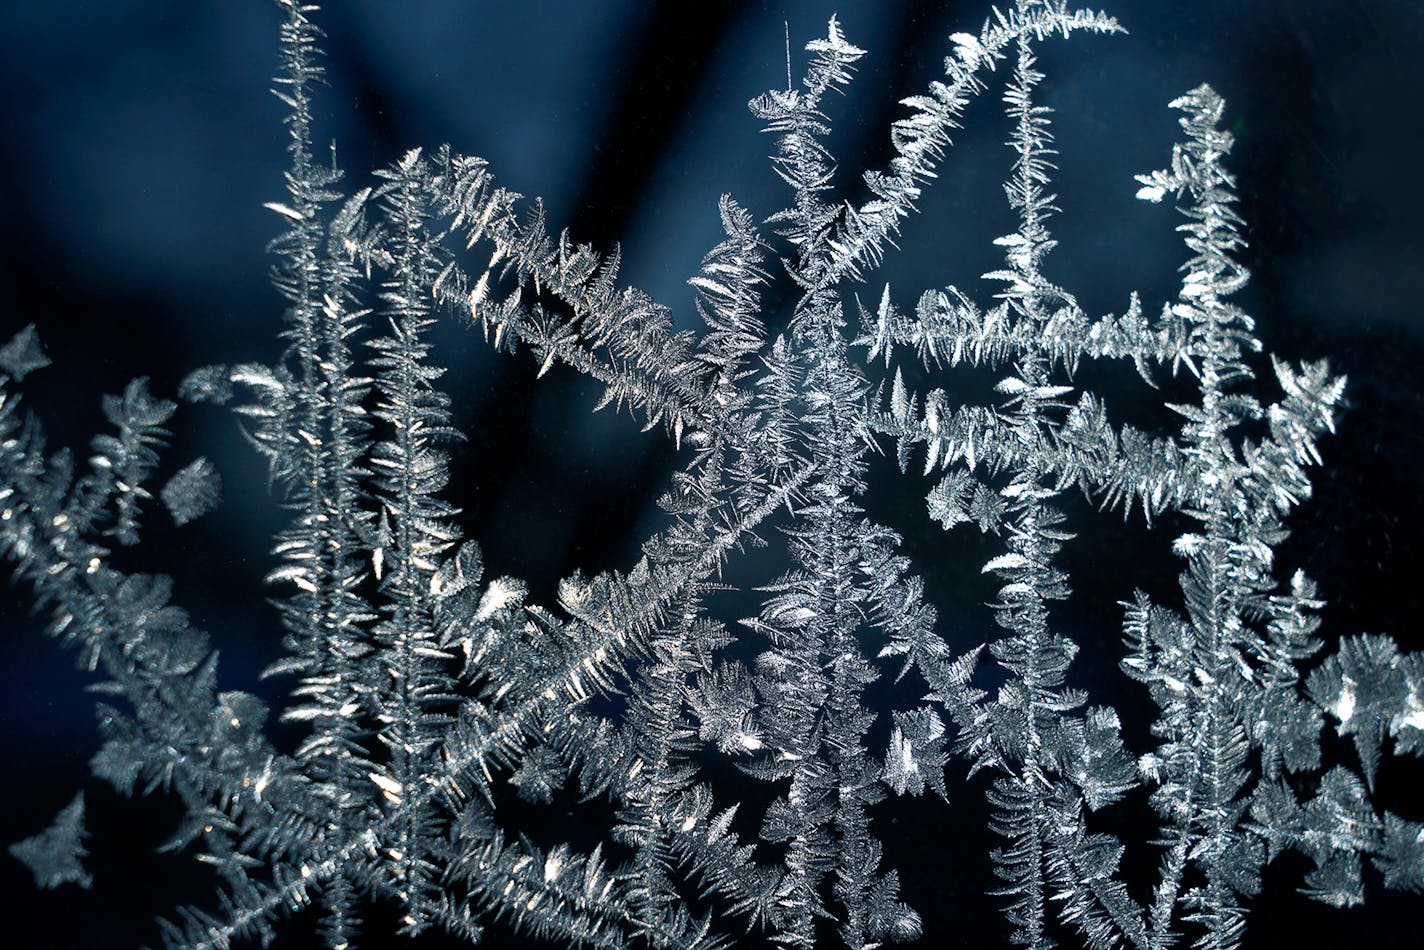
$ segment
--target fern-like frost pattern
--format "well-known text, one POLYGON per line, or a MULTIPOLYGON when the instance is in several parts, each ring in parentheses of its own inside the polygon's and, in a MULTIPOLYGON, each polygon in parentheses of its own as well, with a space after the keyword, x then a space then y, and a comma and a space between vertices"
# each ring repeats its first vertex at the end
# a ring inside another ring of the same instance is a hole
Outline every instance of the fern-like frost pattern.
MULTIPOLYGON (((178 527, 208 514, 223 492, 216 466, 199 457, 152 488, 178 407, 139 378, 102 404, 111 431, 94 436, 86 465, 45 447, 40 421, 19 406, 18 384, 49 364, 33 326, 0 348, 0 548, 49 618, 47 631, 99 677, 101 743, 91 769, 123 794, 168 792, 186 814, 168 849, 192 852, 218 874, 218 897, 159 924, 167 946, 195 950, 271 939, 279 917, 312 908, 325 947, 358 946, 368 900, 393 901, 406 935, 436 927, 475 943, 496 920, 530 935, 581 946, 719 947, 751 935, 789 947, 870 947, 918 938, 924 926, 884 854, 876 806, 891 795, 950 796, 960 771, 987 772, 999 901, 1020 946, 1238 947, 1267 865, 1289 850, 1310 860, 1303 893, 1339 907, 1363 901, 1368 867, 1391 888, 1424 891, 1424 827, 1372 803, 1383 755, 1424 751, 1424 660, 1381 635, 1321 638, 1321 587, 1275 557, 1341 405, 1345 382, 1324 364, 1271 359, 1265 386, 1253 320, 1232 298, 1248 279, 1222 99, 1205 85, 1176 100, 1183 136, 1165 168, 1139 176, 1139 199, 1176 204, 1187 251, 1180 292, 1152 316, 1134 294, 1119 315, 1091 316, 1052 278, 1055 150, 1036 49, 1075 34, 1121 32, 1112 17, 1054 0, 1025 0, 951 40, 943 78, 904 102, 887 168, 863 173, 860 200, 840 195, 829 145, 832 101, 865 55, 832 18, 800 81, 751 100, 789 191, 786 208, 759 222, 729 195, 719 202, 724 235, 689 282, 703 331, 676 330, 672 311, 619 280, 619 258, 549 231, 542 205, 501 188, 484 161, 444 148, 411 151, 354 193, 312 151, 313 96, 322 78, 315 4, 278 0, 290 164, 277 214, 275 285, 287 306, 280 362, 201 367, 179 387, 182 401, 231 405, 287 512, 267 574, 286 652, 265 671, 292 684, 280 717, 305 731, 290 752, 266 738, 267 704, 246 692, 216 690, 216 655, 161 577, 121 571, 113 550, 139 544, 155 493, 178 527), (627 570, 564 579, 554 605, 537 605, 524 582, 491 573, 448 498, 450 453, 462 450, 429 331, 441 319, 477 328, 497 351, 529 351, 539 376, 559 366, 596 380, 609 404, 668 434, 680 459, 660 501, 667 519, 627 570), (1002 64, 1011 157, 1004 190, 1015 221, 983 300, 955 286, 924 292, 909 312, 886 285, 864 306, 860 296, 951 145, 951 133, 1002 64), (1190 526, 1170 544, 1183 567, 1174 604, 1123 590, 1122 669, 1158 711, 1147 750, 1128 751, 1118 713, 1072 684, 1077 645, 1054 614, 1071 589, 1061 553, 1076 537, 1065 500, 1075 494, 1144 524, 1170 512, 1190 526), (872 455, 892 440, 903 479, 925 478, 926 516, 947 531, 990 535, 998 637, 981 646, 951 642, 898 535, 865 512, 872 455), (1080 365, 1126 361, 1147 386, 1168 373, 1191 383, 1176 431, 1146 432, 1115 423, 1111 400, 1074 384, 1080 365), (497 803, 511 793, 538 807, 570 793, 611 803, 617 821, 592 850, 540 846, 506 823, 497 803), (1157 881, 1139 894, 1121 876, 1126 847, 1092 816, 1140 793, 1159 820, 1157 881), (763 579, 755 617, 721 616, 724 570, 749 547, 781 550, 782 572, 763 579), (749 837, 711 759, 770 789, 749 837), (866 691, 913 668, 925 688, 906 709, 875 710, 866 691), (953 371, 987 367, 999 380, 988 405, 956 402, 953 371), (796 292, 789 323, 777 334, 768 292, 777 260, 796 292), (1328 733, 1347 739, 1353 760, 1333 761, 1328 733)), ((81 794, 42 832, 10 848, 44 886, 89 885, 81 794)))

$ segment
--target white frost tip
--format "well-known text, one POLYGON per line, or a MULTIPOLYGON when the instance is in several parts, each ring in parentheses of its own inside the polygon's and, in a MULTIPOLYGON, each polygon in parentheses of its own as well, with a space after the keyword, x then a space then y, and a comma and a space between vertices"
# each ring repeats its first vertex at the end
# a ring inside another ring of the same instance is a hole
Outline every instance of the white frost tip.
POLYGON ((486 620, 518 597, 518 591, 500 580, 494 580, 489 586, 481 598, 475 617, 476 622, 486 620))
POLYGON ((403 787, 401 783, 378 773, 368 773, 370 778, 382 791, 387 799, 394 803, 399 803, 402 797, 403 787))
POLYGON ((1352 719, 1356 706, 1356 697, 1353 682, 1347 679, 1334 706, 1333 712, 1342 725, 1347 723, 1352 719))
POLYGON ((288 206, 284 204, 276 202, 268 202, 263 204, 263 207, 298 221, 304 220, 304 215, 288 206))
POLYGON ((970 34, 961 32, 952 34, 950 38, 957 48, 961 58, 968 64, 976 64, 983 54, 983 47, 977 38, 970 34))

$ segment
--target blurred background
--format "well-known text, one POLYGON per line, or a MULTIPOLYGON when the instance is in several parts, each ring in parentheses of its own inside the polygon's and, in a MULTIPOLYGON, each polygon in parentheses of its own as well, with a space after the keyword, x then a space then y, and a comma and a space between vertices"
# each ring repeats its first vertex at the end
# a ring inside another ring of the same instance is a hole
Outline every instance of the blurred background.
MULTIPOLYGON (((1184 254, 1172 209, 1135 202, 1132 176, 1164 165, 1179 131, 1168 101, 1206 80, 1226 98, 1253 281, 1237 299, 1254 315, 1267 350, 1292 360, 1327 358, 1350 378, 1348 407, 1280 556, 1280 577, 1303 567, 1328 599, 1325 634, 1386 633, 1419 650, 1424 427, 1424 8, 1415 0, 1117 0, 1108 7, 1130 33, 1042 43, 1043 101, 1056 110, 1060 244, 1044 268, 1092 313, 1121 312, 1134 289, 1150 313, 1174 296, 1184 254)), ((351 191, 414 145, 484 155, 502 185, 545 200, 551 225, 606 250, 621 243, 624 281, 643 288, 695 327, 689 278, 721 234, 716 205, 725 191, 762 219, 787 201, 746 100, 786 81, 786 35, 799 78, 805 45, 837 11, 849 41, 869 51, 847 96, 828 105, 847 196, 860 196, 858 171, 883 166, 898 101, 940 75, 950 32, 978 29, 988 11, 981 2, 576 0, 333 0, 321 15, 330 85, 317 98, 319 154, 332 142, 351 191)), ((161 396, 198 365, 276 359, 281 313, 263 250, 282 224, 262 203, 283 199, 283 106, 267 92, 276 66, 277 7, 266 2, 3 0, 0 24, 0 342, 33 321, 55 365, 24 383, 56 446, 83 449, 103 424, 98 399, 143 374, 161 396)), ((533 360, 495 355, 477 332, 445 324, 435 333, 465 444, 457 448, 452 498, 493 573, 527 578, 541 604, 569 572, 627 568, 664 517, 653 503, 678 460, 664 436, 610 411, 589 415, 597 390, 567 372, 535 382, 533 360)), ((89 802, 94 890, 35 893, 22 867, 0 855, 1 944, 29 947, 135 946, 157 940, 152 918, 211 892, 188 858, 152 854, 177 821, 169 801, 124 801, 86 775, 97 741, 85 677, 42 633, 23 588, 0 591, 0 841, 37 833, 81 786, 89 802)), ((224 409, 182 409, 169 461, 208 456, 225 477, 224 506, 181 532, 155 511, 138 567, 175 574, 179 598, 223 650, 221 684, 279 698, 286 684, 255 680, 280 646, 261 580, 282 514, 267 491, 265 470, 224 409)), ((1010 164, 997 84, 969 108, 962 133, 888 263, 860 292, 870 305, 888 280, 898 305, 911 308, 922 291, 954 284, 985 301, 993 290, 977 278, 999 262, 991 240, 1015 227, 1000 186, 1010 164)), ((924 947, 1003 945, 1007 932, 993 897, 981 776, 968 781, 953 765, 950 806, 928 799, 885 802, 875 820, 908 900, 925 917, 924 947)), ((1071 501, 1070 524, 1082 537, 1064 552, 1076 592, 1058 620, 1083 646, 1074 683, 1121 710, 1133 749, 1149 748, 1146 695, 1118 672, 1121 608, 1135 585, 1177 604, 1171 519, 1152 530, 1071 501)), ((956 650, 996 637, 979 568, 999 543, 961 530, 946 536, 922 512, 929 481, 897 475, 891 455, 873 464, 870 514, 902 533, 956 650)), ((1248 947, 1337 946, 1367 933, 1377 946, 1410 945, 1422 900, 1384 891, 1372 874, 1364 908, 1335 912, 1296 895, 1305 860, 1273 865, 1248 929, 1248 947)), ((1171 424, 1131 372, 1083 378, 1111 394, 1129 422, 1171 424)), ((1129 876, 1140 889, 1156 875, 1149 812, 1141 803, 1113 828, 1130 841, 1129 876)), ((1394 762, 1381 773, 1382 801, 1409 817, 1424 820, 1422 770, 1394 762)), ((992 376, 912 378, 984 402, 992 376)), ((310 914, 280 931, 280 946, 313 946, 310 914)), ((488 945, 530 945, 494 927, 488 945)), ((887 687, 871 703, 898 700, 887 687)))

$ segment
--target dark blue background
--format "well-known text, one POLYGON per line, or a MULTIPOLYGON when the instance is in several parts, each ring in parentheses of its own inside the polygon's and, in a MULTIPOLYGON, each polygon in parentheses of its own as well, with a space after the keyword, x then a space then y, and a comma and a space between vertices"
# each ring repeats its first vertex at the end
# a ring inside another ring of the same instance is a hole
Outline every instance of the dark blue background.
MULTIPOLYGON (((1178 131, 1167 101, 1205 80, 1227 97, 1254 280, 1242 298, 1269 349, 1292 359, 1327 357, 1350 377, 1350 405, 1280 561, 1283 575, 1300 565, 1321 582, 1329 635, 1384 631, 1419 649, 1424 326, 1424 14, 1414 0, 1206 0, 1192 5, 1126 0, 1111 5, 1130 36, 1048 41, 1041 52, 1061 155, 1059 243, 1046 268, 1093 312, 1120 311, 1135 288, 1151 310, 1173 294, 1182 252, 1171 211, 1134 202, 1132 174, 1161 166, 1178 131)), ((858 169, 883 165, 897 101, 938 75, 949 32, 976 29, 987 11, 977 2, 728 2, 345 0, 322 12, 331 85, 320 94, 318 142, 334 139, 351 188, 410 147, 444 143, 487 158, 502 184, 546 199, 552 224, 605 248, 622 241, 625 280, 647 290, 693 325, 689 276, 720 234, 715 201, 727 191, 762 218, 786 200, 746 100, 785 81, 784 22, 797 51, 837 8, 850 41, 869 50, 851 93, 829 110, 839 125, 832 144, 853 190, 858 169)), ((165 393, 192 367, 276 356, 281 304, 266 282, 265 244, 281 225, 261 202, 282 199, 282 106, 269 94, 279 13, 268 2, 6 0, 0 6, 0 339, 35 321, 56 364, 24 387, 59 443, 82 449, 101 424, 97 398, 144 373, 165 393)), ((496 358, 476 334, 446 326, 437 333, 459 424, 472 435, 457 464, 453 496, 494 571, 529 578, 541 603, 568 571, 626 567, 661 516, 652 503, 675 459, 664 438, 608 411, 592 417, 593 387, 557 372, 536 385, 528 358, 496 358)), ((166 804, 125 802, 84 777, 96 741, 84 677, 44 638, 21 590, 4 592, 0 677, 0 839, 10 842, 40 829, 80 785, 89 790, 96 890, 33 895, 18 865, 1 858, 0 892, 12 902, 0 942, 34 947, 133 946, 157 937, 150 918, 209 892, 186 860, 149 856, 175 818, 166 804)), ((139 566, 177 574, 180 598, 223 648, 223 687, 250 689, 279 644, 260 581, 280 514, 267 498, 264 472, 224 411, 181 412, 172 461, 208 454, 228 481, 222 510, 182 533, 155 524, 139 566)), ((887 268, 864 292, 875 299, 885 278, 904 307, 924 289, 955 283, 987 298, 975 277, 996 264, 992 238, 1013 228, 999 188, 1008 160, 996 88, 970 108, 964 130, 887 268)), ((933 946, 1001 944, 1004 934, 988 870, 981 783, 954 772, 951 803, 890 803, 878 824, 933 946)), ((1077 680, 1132 717, 1143 697, 1114 670, 1122 600, 1136 584, 1172 598, 1171 524, 1149 534, 1082 505, 1069 511, 1085 538, 1066 553, 1077 593, 1060 621, 1085 645, 1077 680)), ((872 513, 902 532, 960 649, 995 635, 972 579, 992 545, 925 527, 922 482, 900 483, 889 462, 877 465, 872 513)), ((1336 913, 1293 895, 1304 862, 1275 866, 1251 923, 1250 946, 1333 946, 1369 932, 1378 946, 1405 945, 1422 904, 1371 885, 1365 909, 1336 913)), ((1411 818, 1424 818, 1418 768, 1385 770, 1385 799, 1411 818)), ((1152 876, 1154 853, 1136 840, 1134 870, 1152 876)), ((1152 402, 1141 388, 1111 377, 1093 381, 1152 402)), ((295 947, 307 940, 305 922, 283 932, 295 947)), ((1144 723, 1128 732, 1145 749, 1144 723)))

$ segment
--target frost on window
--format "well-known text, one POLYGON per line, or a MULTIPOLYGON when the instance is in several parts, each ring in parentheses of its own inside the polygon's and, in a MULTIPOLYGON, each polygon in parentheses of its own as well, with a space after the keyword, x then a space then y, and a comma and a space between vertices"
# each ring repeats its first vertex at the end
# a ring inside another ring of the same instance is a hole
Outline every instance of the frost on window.
MULTIPOLYGON (((288 694, 276 708, 244 689, 219 689, 218 657, 165 576, 135 570, 155 492, 180 530, 220 503, 219 470, 205 456, 175 470, 163 454, 186 413, 142 377, 102 402, 107 425, 84 461, 45 449, 41 421, 20 405, 17 385, 49 364, 31 325, 0 350, 0 547, 60 641, 97 680, 101 741, 91 771, 120 792, 171 794, 186 815, 165 849, 190 854, 217 874, 218 895, 157 925, 169 947, 223 947, 304 925, 332 949, 388 941, 365 920, 372 902, 391 910, 402 937, 437 929, 472 943, 499 926, 563 945, 709 947, 748 942, 865 948, 921 937, 927 909, 908 902, 888 799, 952 811, 982 788, 995 844, 985 853, 938 841, 943 863, 991 866, 1011 939, 1023 946, 1238 946, 1271 864, 1288 851, 1304 856, 1303 894, 1332 905, 1357 905, 1376 886, 1424 890, 1424 826, 1375 802, 1382 761, 1424 749, 1424 661, 1381 634, 1343 636, 1321 627, 1329 580, 1312 581, 1281 553, 1290 512, 1306 499, 1349 390, 1327 362, 1268 357, 1238 294, 1249 278, 1226 102, 1205 84, 1175 99, 1181 141, 1136 184, 1145 221, 1182 235, 1180 289, 1166 302, 1130 294, 1115 314, 1088 313, 1055 267, 1055 144, 1042 47, 1123 29, 1106 13, 1026 0, 947 41, 943 75, 900 105, 882 168, 838 174, 831 132, 866 56, 834 18, 804 48, 803 74, 749 102, 769 141, 785 207, 761 220, 729 194, 717 204, 723 234, 689 279, 687 316, 621 280, 619 255, 550 229, 544 205, 507 190, 489 163, 448 146, 414 148, 354 183, 312 143, 324 72, 315 4, 277 0, 290 170, 273 214, 274 285, 286 308, 279 361, 202 366, 177 387, 183 402, 225 404, 265 465, 283 517, 261 576, 282 649, 265 670, 288 694), (474 331, 531 373, 586 376, 605 405, 666 436, 677 460, 659 499, 661 517, 631 564, 564 579, 549 597, 499 571, 464 530, 452 459, 481 443, 458 429, 437 326, 445 320, 474 331), (981 286, 936 286, 908 299, 877 276, 977 101, 1000 97, 1010 131, 1004 169, 1007 223, 981 286), (1121 577, 1120 667, 1156 718, 1132 725, 1077 670, 1083 633, 1063 621, 1071 551, 1086 517, 1122 518, 1177 558, 1177 582, 1121 577), (878 519, 880 474, 901 483, 950 550, 969 551, 989 594, 942 618, 918 551, 878 519), (1121 422, 1121 393, 1098 391, 1088 367, 1119 366, 1174 422, 1152 432, 1121 422), (1110 809, 1150 814, 1152 841, 1119 839, 1110 809), (956 381, 971 371, 993 378, 980 400, 956 381), (578 808, 578 838, 548 840, 578 808), (1154 867, 1151 883, 1127 880, 1127 865, 1154 867)), ((88 884, 81 796, 49 828, 11 848, 42 885, 88 884)))

